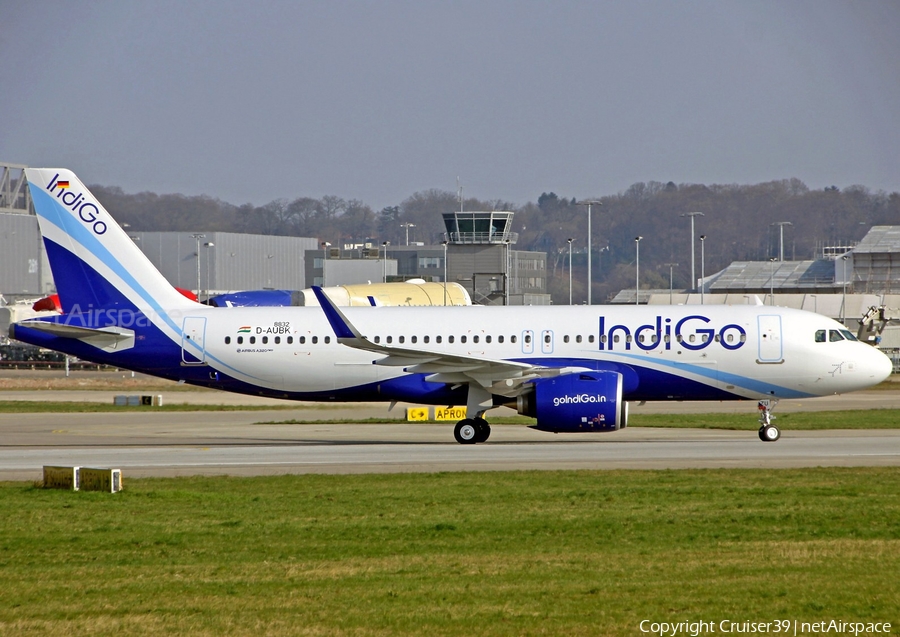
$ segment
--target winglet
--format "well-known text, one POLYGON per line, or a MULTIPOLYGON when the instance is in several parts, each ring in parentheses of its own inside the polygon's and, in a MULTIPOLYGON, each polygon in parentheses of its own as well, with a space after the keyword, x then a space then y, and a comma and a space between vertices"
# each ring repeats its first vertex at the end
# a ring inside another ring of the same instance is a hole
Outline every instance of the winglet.
POLYGON ((364 340, 364 338, 349 321, 319 286, 313 286, 312 289, 318 300, 335 334, 338 339, 357 339, 364 340))

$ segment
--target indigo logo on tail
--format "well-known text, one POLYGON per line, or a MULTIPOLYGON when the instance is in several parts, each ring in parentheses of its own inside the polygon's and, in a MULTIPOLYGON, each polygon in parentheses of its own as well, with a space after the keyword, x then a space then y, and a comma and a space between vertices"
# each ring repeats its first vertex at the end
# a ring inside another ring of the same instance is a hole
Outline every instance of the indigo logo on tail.
POLYGON ((107 224, 98 218, 99 212, 97 205, 85 199, 83 193, 72 192, 69 188, 69 181, 65 180, 60 181, 58 172, 46 187, 47 191, 54 195, 62 204, 75 212, 81 221, 90 226, 93 232, 98 235, 104 234, 107 230, 107 224))

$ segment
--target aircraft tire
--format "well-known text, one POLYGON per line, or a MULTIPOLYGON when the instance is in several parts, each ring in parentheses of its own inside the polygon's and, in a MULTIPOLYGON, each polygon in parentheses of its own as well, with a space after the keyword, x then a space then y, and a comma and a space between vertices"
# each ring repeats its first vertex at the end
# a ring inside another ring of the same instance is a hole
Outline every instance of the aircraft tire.
POLYGON ((766 426, 760 427, 759 432, 759 438, 764 442, 773 442, 777 441, 780 437, 780 432, 779 428, 773 425, 766 426))
POLYGON ((476 418, 472 420, 476 425, 477 432, 476 441, 478 443, 486 442, 490 436, 491 432, 491 428, 488 422, 483 418, 476 418))
POLYGON ((459 444, 474 444, 479 441, 479 428, 474 419, 465 419, 458 422, 454 429, 454 437, 459 444))

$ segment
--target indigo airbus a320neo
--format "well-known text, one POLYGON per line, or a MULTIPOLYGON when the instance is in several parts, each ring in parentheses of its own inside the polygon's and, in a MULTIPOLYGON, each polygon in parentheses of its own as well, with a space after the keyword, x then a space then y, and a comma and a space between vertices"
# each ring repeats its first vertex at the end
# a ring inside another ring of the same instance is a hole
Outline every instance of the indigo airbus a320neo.
POLYGON ((776 441, 780 435, 768 407, 779 399, 815 397, 863 389, 881 382, 891 374, 891 361, 877 349, 858 341, 842 324, 814 313, 763 305, 705 306, 395 307, 339 308, 319 289, 315 290, 322 307, 211 307, 189 300, 173 288, 72 172, 64 169, 25 169, 63 313, 19 322, 10 327, 10 337, 93 361, 209 388, 302 401, 398 401, 436 405, 467 405, 467 417, 454 427, 459 443, 485 442, 491 432, 484 413, 503 404, 536 418, 536 429, 552 432, 614 431, 627 426, 628 401, 759 400, 761 440, 776 441))

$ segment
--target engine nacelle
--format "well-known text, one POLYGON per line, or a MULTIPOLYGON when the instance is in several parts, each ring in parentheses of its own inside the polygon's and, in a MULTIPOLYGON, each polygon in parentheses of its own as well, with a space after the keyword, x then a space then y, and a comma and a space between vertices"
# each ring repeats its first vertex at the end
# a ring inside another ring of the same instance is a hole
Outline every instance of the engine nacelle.
POLYGON ((536 429, 553 432, 581 432, 614 431, 627 426, 628 405, 622 399, 622 376, 619 372, 601 371, 592 371, 564 375, 535 381, 533 392, 519 396, 517 402, 518 413, 537 418, 536 429))

